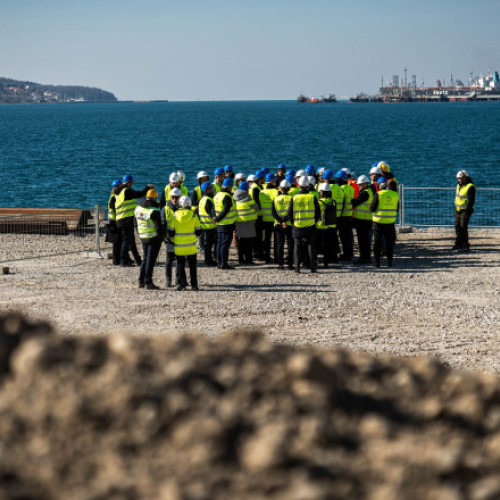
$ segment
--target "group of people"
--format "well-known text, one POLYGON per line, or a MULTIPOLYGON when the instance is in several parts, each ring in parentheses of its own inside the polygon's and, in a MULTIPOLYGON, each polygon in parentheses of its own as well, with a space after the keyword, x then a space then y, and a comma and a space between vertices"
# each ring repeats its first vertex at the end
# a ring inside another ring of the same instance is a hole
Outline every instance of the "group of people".
POLYGON ((153 282, 153 271, 162 243, 166 243, 166 286, 173 286, 173 264, 177 262, 175 282, 178 291, 187 288, 186 262, 190 269, 190 285, 193 290, 198 290, 197 265, 198 244, 202 250, 205 264, 224 270, 235 269, 229 262, 229 250, 233 242, 238 251, 238 260, 241 265, 255 265, 256 261, 273 262, 281 269, 287 268, 298 273, 305 267, 313 273, 317 272, 318 256, 323 256, 322 263, 325 268, 341 261, 353 261, 353 227, 357 234, 359 257, 354 263, 380 266, 382 253, 386 255, 387 266, 392 266, 395 240, 395 223, 399 205, 398 182, 387 162, 375 162, 367 175, 356 177, 347 167, 336 171, 324 168, 317 170, 311 164, 299 172, 279 164, 276 174, 264 168, 251 175, 235 173, 231 165, 215 169, 213 182, 206 170, 197 174, 198 185, 190 193, 184 183, 185 177, 182 171, 171 173, 167 184, 159 197, 154 185, 150 184, 140 191, 133 189, 134 179, 129 175, 113 182, 108 208, 113 244, 113 264, 127 267, 140 264, 139 288, 159 289, 153 282), (135 226, 142 245, 142 258, 135 245, 135 226), (372 239, 374 259, 372 263, 372 239))
MULTIPOLYGON (((311 165, 297 172, 280 164, 275 175, 265 167, 250 175, 235 173, 231 165, 215 169, 213 182, 206 171, 200 171, 197 176, 198 185, 190 193, 184 183, 185 177, 182 171, 172 172, 160 197, 152 183, 139 191, 133 189, 134 180, 130 174, 113 182, 108 208, 113 245, 113 264, 127 267, 140 264, 139 286, 149 289, 159 289, 153 282, 153 271, 162 243, 166 243, 166 286, 174 286, 173 267, 177 261, 175 281, 178 291, 187 288, 186 263, 190 270, 190 286, 198 291, 197 262, 198 247, 203 251, 205 265, 225 270, 235 269, 228 261, 231 244, 237 246, 239 265, 255 265, 256 261, 273 262, 281 269, 289 268, 299 274, 304 267, 317 273, 318 256, 322 256, 323 267, 349 260, 356 264, 380 267, 383 254, 388 267, 392 266, 396 238, 395 223, 399 207, 398 182, 388 164, 382 161, 372 165, 368 175, 356 177, 347 167, 334 172, 324 168, 317 170, 311 165), (359 258, 353 261, 354 245, 353 228, 356 232, 359 258), (135 227, 142 245, 142 258, 135 245, 135 227)), ((465 169, 457 173, 458 182, 455 199, 455 218, 456 240, 452 250, 469 251, 468 226, 475 200, 475 186, 465 169)))

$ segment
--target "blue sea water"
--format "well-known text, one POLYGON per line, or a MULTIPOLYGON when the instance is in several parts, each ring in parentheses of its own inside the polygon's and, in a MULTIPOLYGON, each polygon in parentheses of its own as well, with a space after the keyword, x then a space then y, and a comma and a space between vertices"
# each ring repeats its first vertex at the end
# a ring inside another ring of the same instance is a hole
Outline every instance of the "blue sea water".
POLYGON ((500 103, 409 103, 393 104, 373 103, 299 104, 294 101, 260 102, 199 102, 21 105, 0 105, 0 164, 2 191, 0 207, 84 208, 107 204, 112 181, 128 173, 135 177, 137 190, 152 182, 163 190, 171 171, 182 169, 187 175, 186 185, 193 188, 198 170, 207 170, 212 174, 214 169, 231 163, 236 172, 251 173, 265 165, 274 170, 280 162, 296 169, 312 164, 335 169, 348 167, 359 175, 366 173, 374 161, 386 160, 400 181, 408 186, 455 186, 457 169, 467 169, 478 186, 500 186, 500 103))

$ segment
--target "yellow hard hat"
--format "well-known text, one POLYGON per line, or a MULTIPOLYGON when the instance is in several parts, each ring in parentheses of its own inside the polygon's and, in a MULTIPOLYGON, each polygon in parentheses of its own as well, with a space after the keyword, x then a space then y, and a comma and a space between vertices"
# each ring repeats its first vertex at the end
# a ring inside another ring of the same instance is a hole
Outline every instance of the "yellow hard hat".
POLYGON ((146 193, 146 197, 149 198, 156 199, 158 198, 158 194, 156 190, 155 189, 151 189, 146 193))
POLYGON ((380 167, 382 171, 382 172, 386 173, 390 172, 390 168, 388 164, 386 162, 382 161, 381 160, 378 164, 378 167, 380 167))

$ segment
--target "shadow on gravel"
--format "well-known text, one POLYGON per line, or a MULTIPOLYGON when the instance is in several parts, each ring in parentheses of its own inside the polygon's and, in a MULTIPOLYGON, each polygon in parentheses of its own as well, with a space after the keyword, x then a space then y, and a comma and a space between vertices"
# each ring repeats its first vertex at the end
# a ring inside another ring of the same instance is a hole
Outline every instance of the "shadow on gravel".
MULTIPOLYGON (((278 293, 288 293, 292 292, 301 293, 305 293, 313 291, 318 292, 318 284, 312 284, 310 285, 302 283, 290 284, 279 284, 275 285, 267 284, 210 284, 206 285, 210 287, 210 291, 249 291, 253 292, 257 291, 261 292, 278 293)), ((327 289, 319 290, 322 293, 336 293, 336 291, 327 289)), ((317 275, 321 275, 320 271, 317 275)), ((309 274, 305 272, 304 275, 309 274)))

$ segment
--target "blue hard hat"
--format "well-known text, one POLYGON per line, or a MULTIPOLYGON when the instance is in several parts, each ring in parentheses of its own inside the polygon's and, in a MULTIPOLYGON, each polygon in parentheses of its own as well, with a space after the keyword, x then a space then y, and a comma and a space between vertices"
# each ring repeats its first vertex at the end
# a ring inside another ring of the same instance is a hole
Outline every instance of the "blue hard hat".
POLYGON ((376 167, 377 167, 379 162, 377 161, 376 161, 372 164, 371 168, 376 167))
POLYGON ((200 188, 202 193, 204 193, 209 186, 211 186, 211 183, 209 182, 205 182, 201 184, 200 188))
POLYGON ((377 179, 377 184, 379 185, 383 183, 387 183, 387 179, 384 177, 379 177, 381 178, 377 179))
POLYGON ((293 177, 295 176, 296 172, 294 169, 289 169, 286 171, 286 175, 291 175, 293 177))
POLYGON ((223 182, 223 187, 232 187, 234 186, 234 182, 233 178, 226 178, 223 182))
POLYGON ((266 175, 270 173, 270 169, 267 167, 265 167, 261 169, 265 176, 266 175))
POLYGON ((325 169, 321 177, 324 179, 329 180, 333 179, 334 175, 332 170, 328 169, 325 169))
POLYGON ((118 180, 113 181, 112 186, 113 188, 118 186, 122 185, 122 181, 118 179, 118 180))
POLYGON ((265 178, 266 174, 263 170, 264 169, 260 169, 256 172, 255 177, 258 178, 265 178))
POLYGON ((229 164, 225 166, 224 169, 225 172, 233 172, 233 168, 232 165, 229 164))
POLYGON ((214 175, 223 175, 224 173, 224 169, 220 167, 216 169, 215 168, 214 175))
POLYGON ((250 188, 249 183, 245 181, 244 181, 240 183, 238 189, 244 191, 248 191, 250 188))
POLYGON ((314 175, 316 174, 316 170, 314 166, 312 165, 308 165, 305 170, 308 175, 314 175))
POLYGON ((266 183, 270 183, 274 181, 276 177, 275 176, 274 174, 270 173, 268 174, 267 175, 265 179, 266 183))
POLYGON ((344 181, 346 181, 348 180, 348 176, 346 172, 342 170, 338 170, 335 174, 335 178, 340 179, 344 181))
POLYGON ((133 182, 133 178, 132 175, 128 174, 124 176, 122 182, 125 183, 129 182, 133 182))
POLYGON ((294 175, 290 174, 286 174, 288 175, 285 175, 285 179, 293 185, 294 183, 295 185, 295 180, 294 175))
POLYGON ((279 164, 277 168, 280 169, 284 170, 286 169, 286 165, 284 163, 280 163, 282 164, 279 164))

